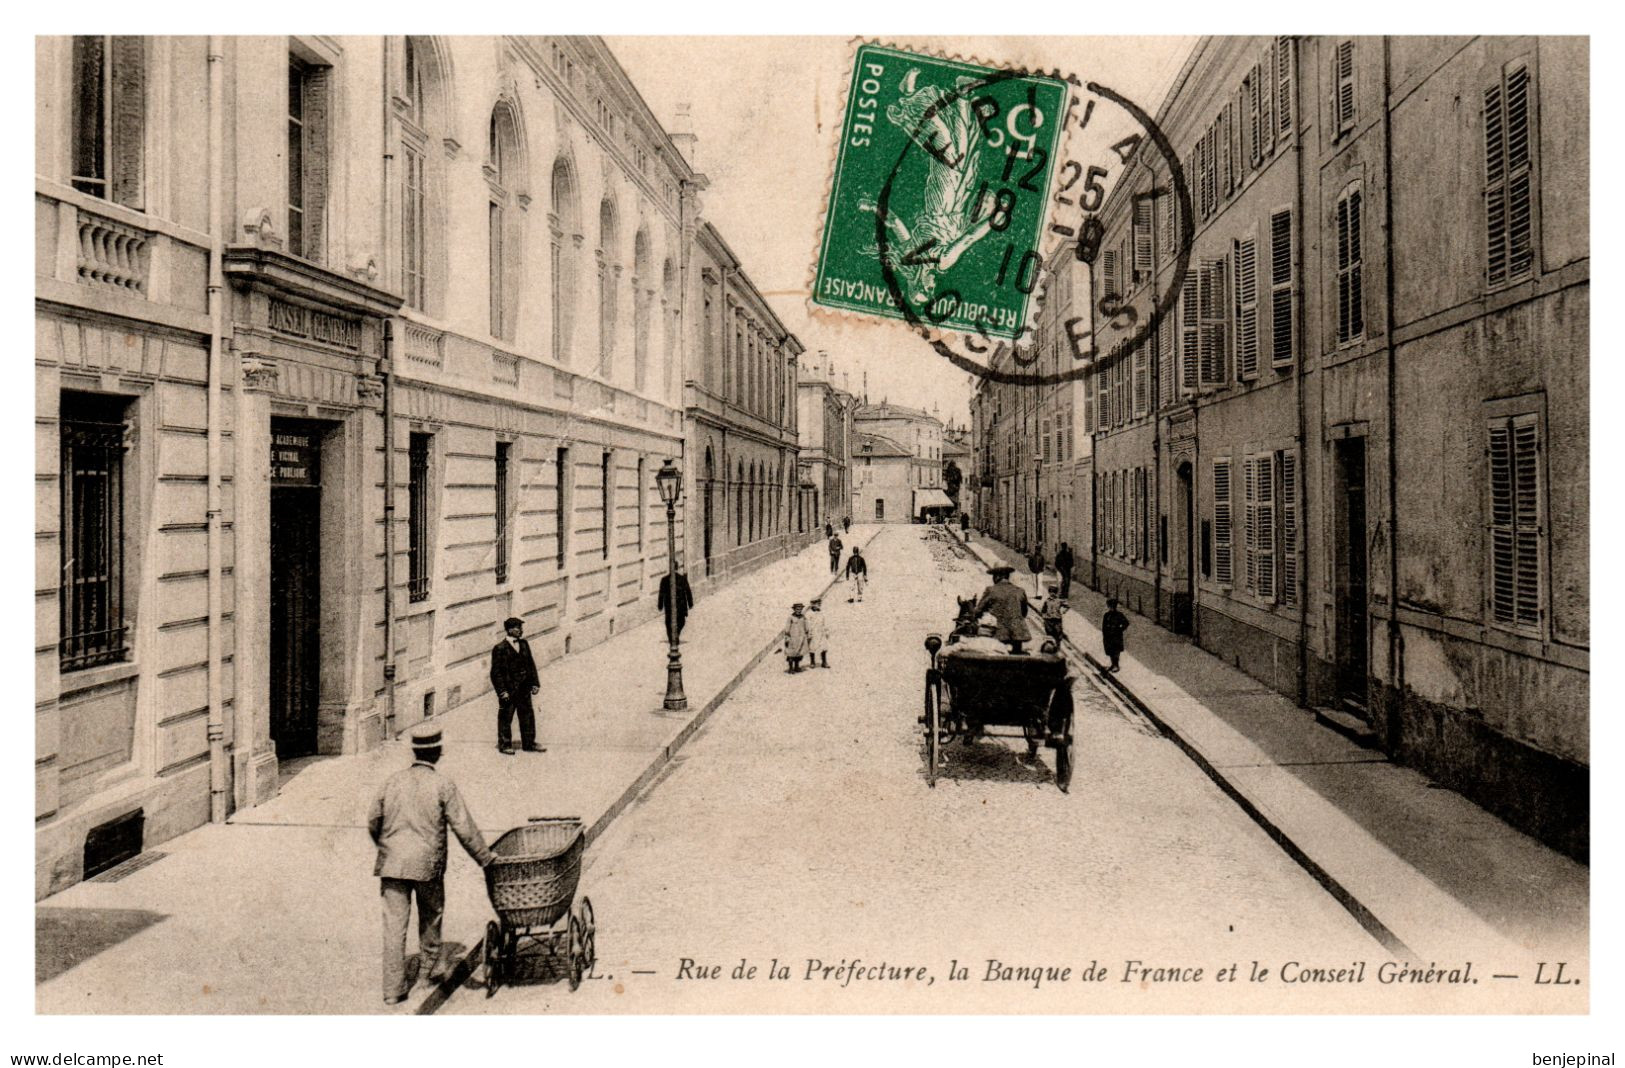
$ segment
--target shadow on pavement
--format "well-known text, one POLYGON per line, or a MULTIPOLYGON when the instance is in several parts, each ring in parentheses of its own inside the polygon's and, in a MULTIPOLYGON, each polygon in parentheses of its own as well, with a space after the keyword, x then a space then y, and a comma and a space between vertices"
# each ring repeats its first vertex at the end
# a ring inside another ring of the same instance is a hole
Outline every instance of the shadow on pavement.
POLYGON ((72 908, 36 907, 36 984, 47 982, 83 962, 168 918, 167 914, 137 909, 72 908))
MULTIPOLYGON (((1042 755, 1029 761, 1025 748, 1013 749, 998 742, 984 739, 968 744, 956 739, 941 750, 947 762, 937 770, 937 779, 1004 782, 1034 785, 1053 784, 1055 775, 1043 762, 1042 755)), ((925 779, 925 752, 923 742, 919 750, 921 762, 919 777, 925 779)))

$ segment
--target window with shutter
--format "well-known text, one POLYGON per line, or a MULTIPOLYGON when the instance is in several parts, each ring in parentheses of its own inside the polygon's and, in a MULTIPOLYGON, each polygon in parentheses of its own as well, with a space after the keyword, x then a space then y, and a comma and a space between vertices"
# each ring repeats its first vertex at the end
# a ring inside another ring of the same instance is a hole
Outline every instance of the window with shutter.
POLYGON ((1114 297, 1120 295, 1121 291, 1118 279, 1118 254, 1116 249, 1107 249, 1102 254, 1102 297, 1114 297))
POLYGON ((1251 594, 1257 594, 1258 500, 1256 459, 1252 457, 1243 457, 1244 485, 1244 514, 1243 535, 1244 589, 1251 594))
POLYGON ((1298 511, 1299 491, 1297 481, 1297 456, 1292 450, 1284 450, 1275 454, 1279 476, 1280 536, 1280 602, 1284 605, 1295 606, 1300 602, 1298 589, 1300 569, 1298 530, 1298 511))
POLYGON ((1234 190, 1234 171, 1233 138, 1231 105, 1227 103, 1222 107, 1215 127, 1219 141, 1218 186, 1218 194, 1221 201, 1234 190))
POLYGON ((1275 549, 1276 533, 1275 488, 1273 454, 1266 454, 1255 458, 1255 472, 1257 496, 1256 509, 1256 596, 1267 602, 1274 602, 1277 596, 1276 553, 1275 549))
POLYGON ((1293 101, 1292 74, 1294 57, 1293 38, 1281 35, 1277 40, 1275 52, 1276 58, 1276 110, 1277 132, 1283 141, 1292 134, 1293 101))
POLYGON ((1247 106, 1247 122, 1246 129, 1249 161, 1252 167, 1256 168, 1261 160, 1260 146, 1261 142, 1260 109, 1261 83, 1260 68, 1255 64, 1250 70, 1243 83, 1243 90, 1247 106))
POLYGON ((1200 383, 1202 387, 1223 386, 1226 380, 1228 308, 1226 298, 1227 257, 1203 262, 1199 278, 1199 312, 1201 320, 1199 345, 1200 383))
POLYGON ((1351 130, 1355 122, 1354 47, 1353 40, 1343 40, 1336 45, 1332 56, 1333 114, 1333 126, 1339 136, 1351 130))
POLYGON ((1532 113, 1528 65, 1521 58, 1506 66, 1500 82, 1485 91, 1483 116, 1486 148, 1485 209, 1488 283, 1493 286, 1527 276, 1532 268, 1532 159, 1530 117, 1532 113))
POLYGON ((1149 535, 1150 523, 1150 508, 1149 475, 1148 470, 1143 467, 1138 470, 1138 483, 1140 500, 1138 532, 1140 558, 1143 562, 1151 560, 1151 540, 1149 535))
POLYGON ((1190 394, 1198 388, 1199 380, 1199 301, 1198 297, 1200 268, 1188 268, 1183 284, 1178 308, 1179 388, 1180 395, 1190 394))
POLYGON ((1152 252, 1153 248, 1153 199, 1149 196, 1135 199, 1133 207, 1133 280, 1137 283, 1149 278, 1153 264, 1152 252))
POLYGON ((1050 421, 1048 415, 1042 418, 1042 450, 1043 462, 1047 464, 1051 462, 1051 440, 1050 421))
POLYGON ((1092 370, 1085 378, 1083 391, 1084 429, 1085 434, 1093 434, 1095 427, 1094 394, 1097 387, 1098 371, 1092 370))
POLYGON ((1153 405, 1154 409, 1161 409, 1170 404, 1176 395, 1175 376, 1174 340, 1176 335, 1177 309, 1174 314, 1167 315, 1158 325, 1157 334, 1158 347, 1157 356, 1157 371, 1158 393, 1153 405))
POLYGON ((1133 355, 1133 413, 1136 418, 1146 415, 1150 408, 1150 352, 1148 344, 1142 343, 1135 347, 1133 355))
POLYGON ((1258 134, 1259 140, 1258 157, 1261 163, 1273 154, 1275 133, 1274 116, 1274 69, 1276 61, 1276 51, 1273 41, 1267 48, 1258 68, 1259 76, 1259 111, 1258 134))
POLYGON ((1292 230, 1290 209, 1272 213, 1270 220, 1271 363, 1276 366, 1290 363, 1294 358, 1293 335, 1292 268, 1292 230))
POLYGON ((1210 218, 1216 207, 1216 142, 1217 125, 1216 120, 1214 125, 1209 127, 1200 144, 1201 158, 1201 214, 1204 219, 1210 218))
POLYGON ((1361 269, 1361 207, 1362 198, 1360 186, 1357 182, 1350 185, 1339 197, 1336 208, 1336 238, 1338 301, 1337 314, 1337 342, 1341 344, 1357 340, 1363 335, 1363 291, 1361 269))
POLYGON ((1538 633, 1542 620, 1543 592, 1541 582, 1542 529, 1542 490, 1539 460, 1540 430, 1537 414, 1529 413, 1493 420, 1489 426, 1491 566, 1490 597, 1492 617, 1497 624, 1538 633))
POLYGON ((1214 577, 1219 586, 1229 587, 1232 583, 1231 534, 1231 460, 1221 459, 1213 462, 1214 506, 1213 527, 1214 577))
POLYGON ((1237 379, 1250 380, 1258 376, 1258 325, 1256 261, 1256 239, 1252 234, 1234 243, 1235 253, 1235 295, 1237 366, 1237 379))
POLYGON ((1159 258, 1165 261, 1173 259, 1179 240, 1176 224, 1177 212, 1177 199, 1170 180, 1167 192, 1158 198, 1158 221, 1160 233, 1155 237, 1159 258))

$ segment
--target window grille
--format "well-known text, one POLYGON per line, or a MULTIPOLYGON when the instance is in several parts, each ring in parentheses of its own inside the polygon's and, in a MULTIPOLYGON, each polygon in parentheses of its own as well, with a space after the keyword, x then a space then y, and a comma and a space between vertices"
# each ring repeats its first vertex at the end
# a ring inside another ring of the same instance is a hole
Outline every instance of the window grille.
POLYGON ((511 443, 497 442, 495 453, 495 484, 494 488, 495 524, 495 580, 500 584, 508 580, 510 559, 510 467, 511 443))
POLYGON ((106 412, 84 412, 101 418, 78 418, 64 398, 61 428, 61 508, 60 665, 63 672, 124 660, 127 655, 127 631, 123 617, 124 545, 124 481, 125 423, 105 421, 106 412))
POLYGON ((429 555, 430 540, 429 517, 429 454, 432 435, 424 433, 411 433, 409 440, 409 535, 408 545, 409 601, 416 602, 427 600, 430 586, 429 555))

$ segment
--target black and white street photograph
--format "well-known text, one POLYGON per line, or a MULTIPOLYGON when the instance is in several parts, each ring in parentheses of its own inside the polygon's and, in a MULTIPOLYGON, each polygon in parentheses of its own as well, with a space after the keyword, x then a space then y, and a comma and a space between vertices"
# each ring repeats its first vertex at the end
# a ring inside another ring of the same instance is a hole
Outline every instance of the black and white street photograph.
MULTIPOLYGON (((11 834, 32 837, 32 978, 9 987, 10 1064, 192 1064, 329 1063, 389 1056, 632 1060, 631 1039, 772 1065, 811 1055, 957 1059, 1002 1034, 983 1056, 1171 1064, 1614 1064, 1607 875, 1593 882, 1590 318, 1592 39, 1581 32, 1417 35, 1400 15, 1350 34, 1222 33, 1214 17, 1017 19, 935 21, 923 8, 874 32, 830 16, 808 31, 573 14, 609 35, 478 33, 488 26, 547 27, 548 11, 343 15, 330 35, 315 12, 256 12, 253 33, 32 34, 34 172, 33 381, 11 383, 18 453, 33 445, 33 553, 31 639, 33 782, 18 769, 11 834), (846 1033, 890 1017, 895 1053, 846 1033)), ((15 946, 29 946, 19 863, 15 946)))

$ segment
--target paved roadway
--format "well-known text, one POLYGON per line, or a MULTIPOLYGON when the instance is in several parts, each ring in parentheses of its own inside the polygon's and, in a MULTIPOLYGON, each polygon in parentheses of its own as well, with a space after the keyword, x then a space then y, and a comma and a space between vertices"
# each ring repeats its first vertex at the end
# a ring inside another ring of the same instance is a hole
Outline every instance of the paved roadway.
POLYGON ((976 593, 988 580, 980 568, 912 526, 884 530, 870 550, 872 584, 864 603, 828 603, 832 668, 788 676, 781 657, 765 659, 653 786, 592 846, 581 880, 598 918, 599 966, 576 993, 544 958, 522 964, 520 981, 486 998, 480 972, 442 1008, 443 1013, 1019 1011, 1052 1012, 1286 1011, 1358 1007, 1365 986, 1248 984, 1253 962, 1276 971, 1291 960, 1331 969, 1388 959, 1376 942, 1170 742, 1079 679, 1077 694, 1077 762, 1071 794, 1056 789, 1050 750, 1029 765, 1021 741, 985 741, 967 752, 955 744, 936 790, 926 788, 919 727, 926 632, 947 630, 956 595, 976 593), (1002 966, 1072 968, 1070 976, 987 980, 991 960, 1002 966), (758 969, 754 979, 731 978, 741 958, 758 969), (1092 961, 1107 975, 1102 983, 1080 978, 1092 961), (766 975, 774 958, 789 969, 787 980, 766 975), (720 966, 720 978, 698 978, 701 969, 720 966), (1161 972, 1129 972, 1131 960, 1161 972), (949 979, 952 960, 969 978, 949 979), (1235 963, 1234 981, 1215 974, 1235 963))

